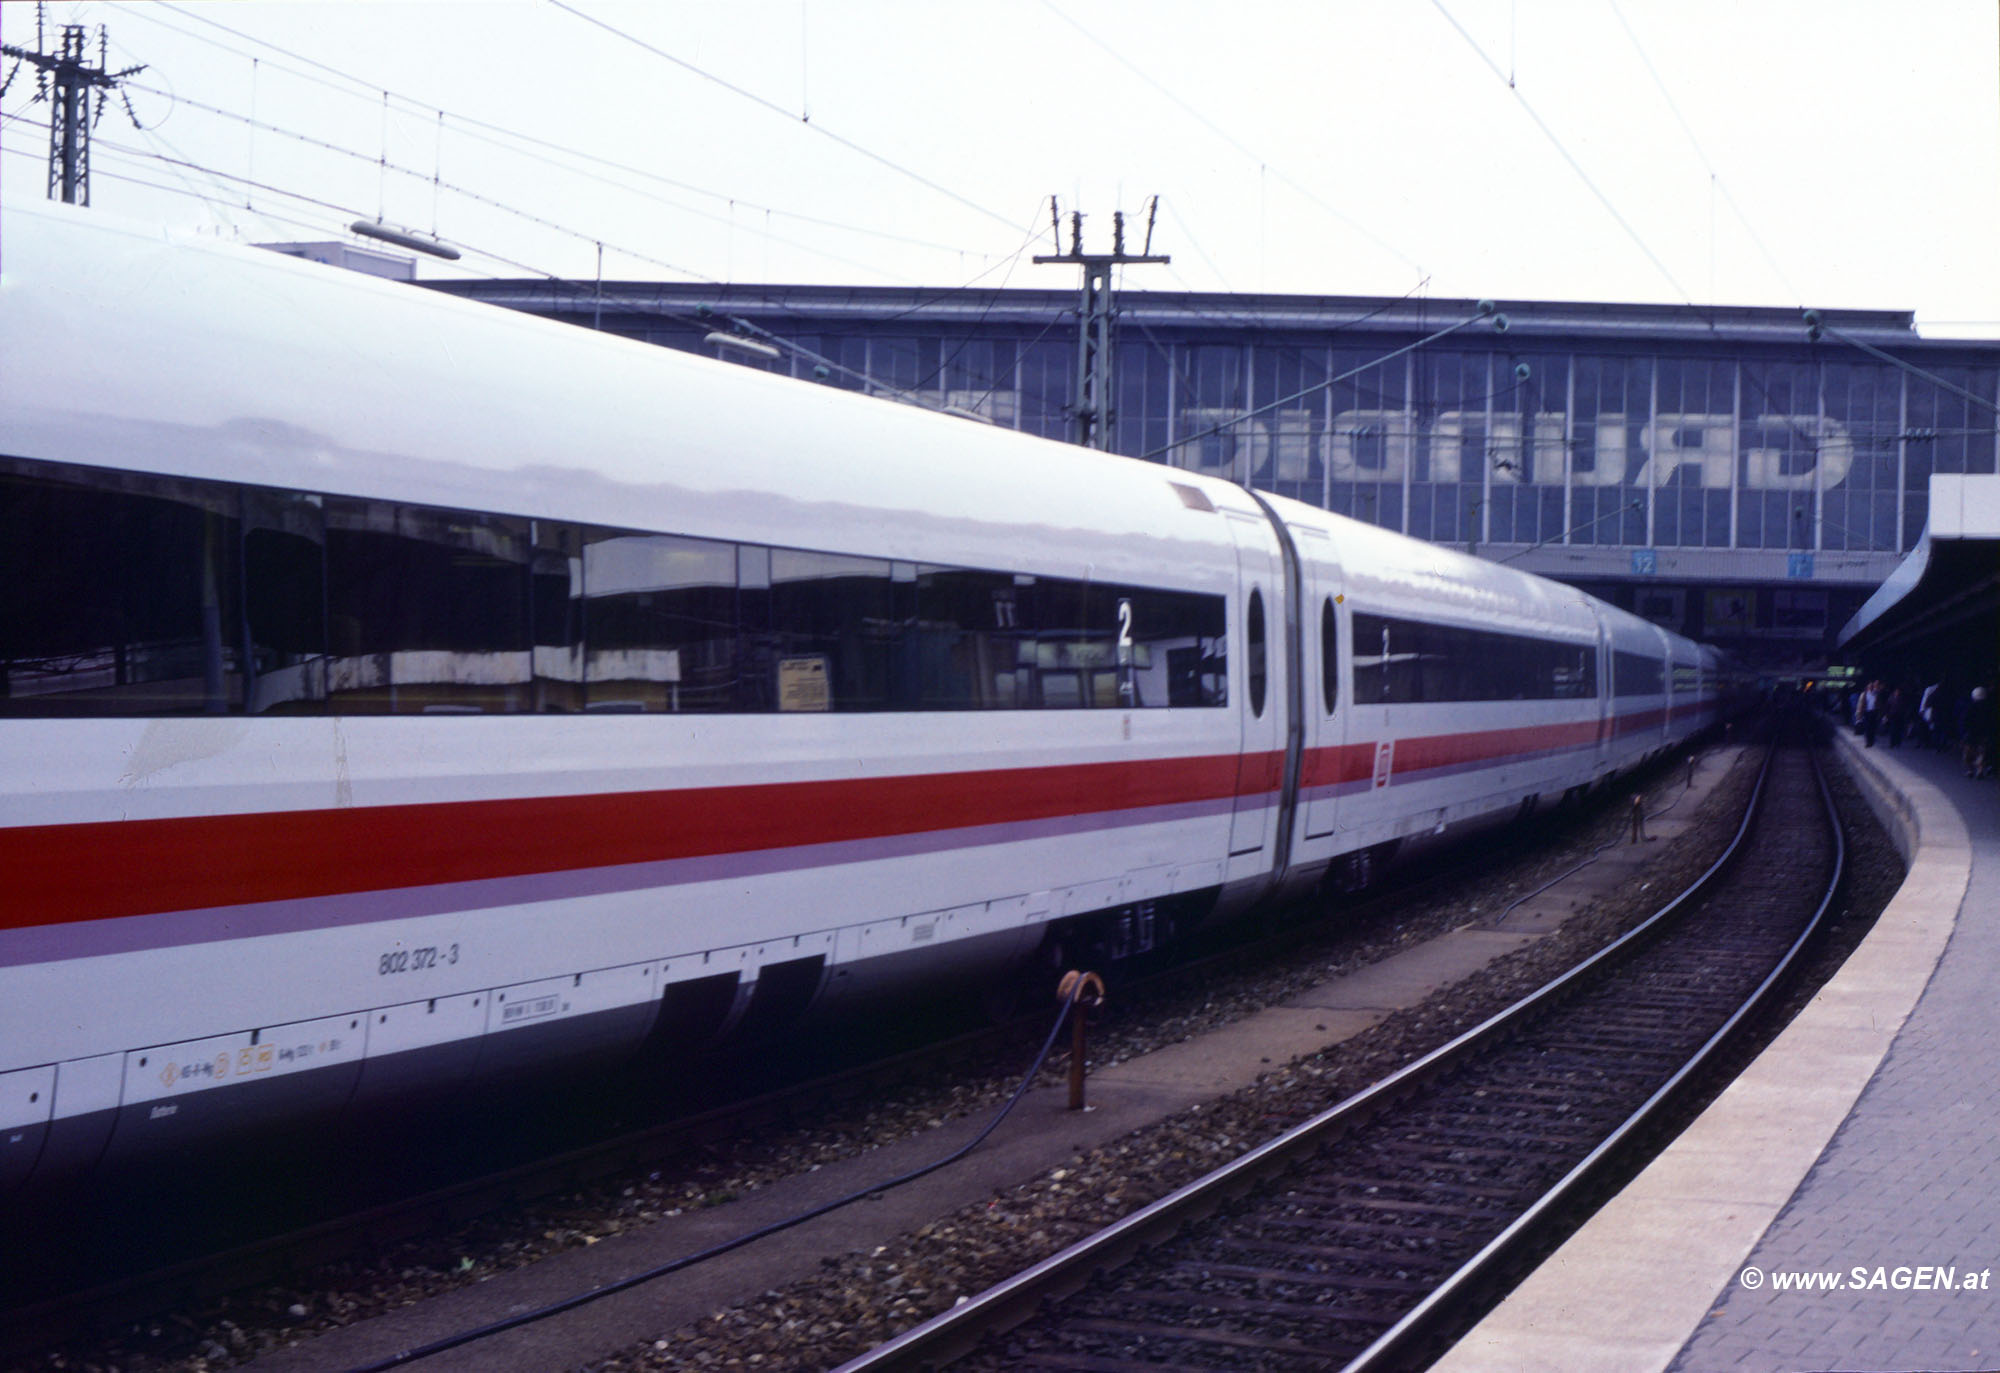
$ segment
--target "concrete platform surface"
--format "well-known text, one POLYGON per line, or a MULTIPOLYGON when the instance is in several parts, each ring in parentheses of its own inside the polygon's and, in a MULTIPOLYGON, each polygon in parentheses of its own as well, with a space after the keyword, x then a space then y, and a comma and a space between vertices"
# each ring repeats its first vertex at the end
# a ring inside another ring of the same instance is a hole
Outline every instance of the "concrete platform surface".
POLYGON ((1669 1148, 1440 1362, 1439 1373, 1499 1370, 1950 1369, 2000 1368, 2000 1302, 1987 1285, 2000 1265, 2000 823, 2000 789, 1963 778, 1955 757, 1915 750, 1866 749, 1843 731, 1839 745, 1912 865, 1907 879, 1864 943, 1770 1048, 1669 1148))

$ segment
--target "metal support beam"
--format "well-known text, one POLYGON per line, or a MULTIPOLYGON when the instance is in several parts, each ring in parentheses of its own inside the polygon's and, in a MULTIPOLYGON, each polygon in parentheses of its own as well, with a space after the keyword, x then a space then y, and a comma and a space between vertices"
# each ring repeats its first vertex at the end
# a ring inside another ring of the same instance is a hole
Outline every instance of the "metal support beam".
POLYGON ((103 34, 100 29, 100 61, 94 66, 88 64, 85 50, 86 38, 83 25, 65 25, 58 53, 40 52, 39 21, 37 50, 31 51, 10 45, 0 45, 0 52, 37 67, 44 87, 35 99, 48 99, 51 105, 48 197, 72 204, 89 205, 89 134, 96 117, 92 92, 113 90, 122 79, 145 69, 139 64, 115 73, 106 71, 103 34), (53 78, 53 94, 48 91, 49 79, 53 78))
MULTIPOLYGON (((1116 317, 1112 269, 1125 264, 1170 262, 1166 255, 1128 254, 1125 250, 1123 212, 1115 212, 1112 253, 1084 253, 1081 242, 1081 212, 1072 212, 1070 251, 1034 257, 1035 264, 1070 263, 1084 268, 1079 302, 1077 363, 1072 412, 1077 444, 1108 451, 1112 448, 1114 412, 1111 390, 1115 383, 1113 360, 1113 324, 1116 317)), ((1050 213, 1060 249, 1060 221, 1053 196, 1050 213)), ((1149 250, 1153 215, 1158 205, 1156 196, 1148 216, 1147 245, 1149 250)))

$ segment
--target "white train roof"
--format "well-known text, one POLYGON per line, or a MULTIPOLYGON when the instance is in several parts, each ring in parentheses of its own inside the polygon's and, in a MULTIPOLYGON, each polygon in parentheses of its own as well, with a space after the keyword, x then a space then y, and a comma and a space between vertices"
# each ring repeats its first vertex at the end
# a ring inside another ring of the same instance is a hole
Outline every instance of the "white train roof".
POLYGON ((1341 566, 1344 592, 1356 609, 1459 623, 1471 627, 1590 640, 1597 634, 1591 598, 1573 588, 1289 499, 1267 497, 1293 531, 1324 530, 1329 538, 1295 537, 1303 559, 1330 559, 1341 566))
POLYGON ((892 557, 1058 574, 1216 585, 1235 568, 1228 522, 1183 501, 1174 485, 1201 490, 1216 508, 1255 512, 1247 495, 1225 483, 744 368, 257 250, 136 227, 98 213, 38 204, 5 207, 0 220, 0 450, 9 454, 270 486, 892 557))
MULTIPOLYGON (((267 486, 922 561, 1219 588, 1235 578, 1229 512, 1262 520, 1254 501, 1233 484, 708 359, 260 250, 148 229, 96 212, 36 202, 0 207, 0 453, 267 486)), ((1419 613, 1521 632, 1594 634, 1593 605, 1624 643, 1659 630, 1567 587, 1291 500, 1268 498, 1290 524, 1329 536, 1297 540, 1304 555, 1338 562, 1349 593, 1388 613, 1419 613)))

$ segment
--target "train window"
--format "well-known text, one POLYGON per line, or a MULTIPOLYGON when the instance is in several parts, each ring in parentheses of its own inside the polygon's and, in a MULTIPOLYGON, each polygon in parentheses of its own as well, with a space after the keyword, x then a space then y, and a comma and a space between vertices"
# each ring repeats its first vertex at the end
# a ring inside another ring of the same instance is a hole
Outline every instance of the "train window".
POLYGON ((918 709, 1127 707, 1219 705, 1227 700, 1223 598, 1133 586, 927 566, 917 569, 915 615, 902 641, 901 670, 916 679, 918 709))
POLYGON ((246 489, 243 495, 243 593, 246 649, 246 704, 251 713, 312 713, 325 708, 327 672, 324 569, 325 543, 322 503, 317 497, 246 489))
POLYGON ((1667 689, 1663 659, 1650 655, 1617 650, 1613 655, 1613 694, 1619 697, 1662 694, 1667 689))
POLYGON ((330 702, 340 713, 491 713, 525 710, 529 705, 531 670, 528 520, 338 497, 325 502, 330 702))
POLYGON ((1264 610, 1260 589, 1253 588, 1250 595, 1247 614, 1247 663, 1248 687, 1253 715, 1261 719, 1265 705, 1267 671, 1264 610))
POLYGON ((165 715, 240 711, 243 705, 242 641, 236 592, 241 544, 239 501, 234 490, 194 481, 0 460, 0 576, 8 590, 7 615, 0 622, 0 713, 41 715, 165 715))
POLYGON ((1396 703, 1586 698, 1596 696, 1595 653, 1591 646, 1356 612, 1352 617, 1355 700, 1396 703))
POLYGON ((781 711, 808 710, 866 711, 888 709, 893 703, 891 689, 902 618, 895 613, 891 565, 887 560, 777 549, 771 551, 771 629, 752 645, 761 670, 773 677, 775 706, 781 711))
POLYGON ((1099 670, 1100 686, 1095 704, 1145 708, 1225 705, 1226 701, 1225 603, 1222 597, 1159 590, 1129 585, 1094 583, 1087 589, 1087 616, 1092 657, 1113 670, 1099 670))
POLYGON ((916 569, 914 626, 905 650, 904 671, 915 674, 917 708, 950 710, 1022 707, 1032 702, 1034 693, 1033 616, 1035 579, 1000 573, 926 566, 916 569))
POLYGON ((1352 636, 1352 660, 1354 679, 1354 697, 1357 702, 1377 703, 1391 699, 1387 667, 1390 653, 1389 621, 1383 617, 1356 612, 1351 616, 1352 636))
POLYGON ((1322 694, 1325 713, 1330 716, 1335 713, 1338 694, 1337 618, 1332 597, 1324 599, 1320 624, 1320 636, 1322 667, 1322 694))
POLYGON ((583 708, 590 711, 709 712, 735 709, 737 547, 733 544, 668 536, 592 530, 582 536, 581 567, 585 637, 582 678, 583 708))
MULTIPOLYGON (((0 458, 0 575, 11 589, 7 615, 0 618, 0 715, 161 715, 212 711, 390 713, 1140 708, 1226 705, 1225 601, 1222 596, 803 551, 0 458)), ((1258 599, 1255 692, 1263 693, 1262 605, 1258 599)))
POLYGON ((539 712, 572 712, 584 709, 583 580, 583 532, 575 525, 537 519, 531 530, 530 613, 532 693, 529 708, 539 712))
POLYGON ((1163 683, 1165 703, 1173 707, 1214 707, 1227 705, 1227 650, 1224 597, 1127 588, 1134 610, 1132 634, 1136 642, 1137 704, 1160 705, 1163 683))
POLYGON ((1551 697, 1566 699, 1588 699, 1597 697, 1596 667, 1597 655, 1594 646, 1565 646, 1555 655, 1551 665, 1551 697))
POLYGON ((1040 577, 1030 578, 1022 588, 1034 639, 1023 647, 1024 660, 1033 666, 1034 694, 1024 704, 1051 709, 1083 708, 1097 700, 1095 672, 1109 673, 1112 667, 1109 651, 1098 657, 1099 646, 1108 645, 1108 634, 1091 638, 1084 583, 1069 579, 1040 577))

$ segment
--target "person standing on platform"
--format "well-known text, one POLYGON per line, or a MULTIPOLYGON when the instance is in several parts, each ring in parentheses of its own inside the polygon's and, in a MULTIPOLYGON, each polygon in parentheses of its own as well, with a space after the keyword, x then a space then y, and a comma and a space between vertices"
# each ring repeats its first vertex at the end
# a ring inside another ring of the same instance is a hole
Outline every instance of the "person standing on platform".
POLYGON ((1882 699, 1880 680, 1871 680, 1864 688, 1857 702, 1856 711, 1856 725, 1865 738, 1866 747, 1873 748, 1881 721, 1882 699))
POLYGON ((1908 699, 1901 685, 1896 685, 1889 690, 1884 708, 1889 747, 1899 749, 1902 745, 1908 722, 1908 699))
POLYGON ((1972 688, 1964 729, 1963 759, 1967 777, 1986 778, 1995 776, 1994 750, 1996 721, 1995 710, 1996 704, 1988 687, 1981 685, 1972 688))
POLYGON ((1943 744, 1937 710, 1937 699, 1941 684, 1941 680, 1933 679, 1921 692, 1917 709, 1917 723, 1923 746, 1932 749, 1941 748, 1943 744))

